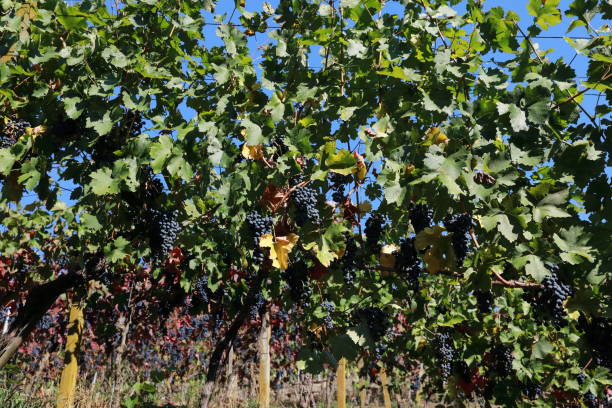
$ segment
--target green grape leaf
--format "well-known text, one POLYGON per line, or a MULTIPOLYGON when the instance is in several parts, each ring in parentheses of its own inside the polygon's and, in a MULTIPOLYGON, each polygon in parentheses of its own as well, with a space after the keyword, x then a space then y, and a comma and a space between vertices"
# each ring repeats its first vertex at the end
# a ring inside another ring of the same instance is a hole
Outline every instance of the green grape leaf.
POLYGON ((564 261, 573 265, 579 264, 585 260, 589 262, 595 261, 592 255, 593 251, 591 247, 587 245, 589 238, 584 232, 582 227, 578 226, 572 226, 568 229, 562 229, 557 233, 553 234, 553 239, 558 248, 563 252, 559 255, 564 261))
POLYGON ((91 179, 90 186, 94 194, 99 195, 114 194, 120 192, 119 185, 119 180, 113 179, 112 174, 112 170, 108 168, 104 168, 96 171, 91 174, 91 179))
POLYGON ((557 7, 561 0, 549 0, 545 1, 539 0, 529 0, 527 7, 529 14, 536 17, 536 24, 545 30, 552 26, 561 22, 561 12, 557 7))

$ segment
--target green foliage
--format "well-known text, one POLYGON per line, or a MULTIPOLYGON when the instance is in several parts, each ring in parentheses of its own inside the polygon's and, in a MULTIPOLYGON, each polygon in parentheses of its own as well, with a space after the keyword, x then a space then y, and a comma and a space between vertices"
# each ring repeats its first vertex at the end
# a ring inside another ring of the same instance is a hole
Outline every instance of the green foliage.
MULTIPOLYGON (((577 84, 573 68, 563 60, 551 61, 520 34, 518 14, 498 7, 484 11, 479 2, 467 0, 464 15, 449 7, 459 1, 405 2, 402 15, 380 14, 380 1, 289 2, 255 13, 239 8, 244 27, 226 24, 220 15, 216 32, 224 46, 207 47, 201 10, 214 9, 214 1, 128 1, 114 15, 102 1, 69 5, 62 1, 39 2, 30 22, 17 12, 25 2, 1 1, 0 52, 12 55, 0 68, 0 102, 3 117, 28 120, 34 128, 9 148, 0 149, 1 210, 0 252, 7 255, 21 248, 42 248, 52 240, 82 264, 81 254, 100 251, 117 268, 133 263, 150 267, 156 277, 164 266, 151 253, 147 228, 153 211, 178 210, 182 231, 175 242, 210 278, 211 291, 227 280, 230 266, 257 272, 260 267, 250 263, 255 248, 244 224, 245 215, 256 208, 268 210, 275 220, 274 245, 283 245, 290 233, 297 240, 288 260, 303 259, 310 270, 319 271, 309 304, 335 303, 334 329, 321 329, 322 310, 305 308, 300 326, 313 333, 301 353, 299 367, 315 371, 344 357, 372 359, 376 345, 365 327, 351 318, 351 310, 367 305, 383 309, 403 328, 395 338, 386 338, 385 364, 402 366, 389 356, 401 356, 405 363, 423 361, 431 378, 438 378, 431 341, 437 326, 453 327, 452 342, 457 356, 491 384, 489 399, 500 406, 528 405, 519 388, 501 386, 536 381, 547 391, 536 406, 558 406, 556 390, 567 390, 570 399, 578 395, 573 373, 589 361, 591 349, 578 325, 578 318, 610 317, 610 215, 609 163, 610 35, 599 33, 591 40, 571 43, 589 61, 588 80, 577 84), (408 206, 418 201, 432 207, 434 225, 416 237, 424 270, 416 290, 393 271, 380 271, 378 253, 368 252, 358 231, 373 204, 389 220, 380 244, 395 244, 412 234, 408 206), (575 289, 567 305, 567 326, 558 328, 536 320, 529 299, 549 273, 546 264, 560 265, 560 278, 575 289), (467 261, 458 266, 450 236, 442 224, 446 214, 469 213, 477 222, 467 261), (304 181, 320 195, 318 207, 323 223, 298 227, 294 222, 289 190, 304 181), (487 369, 489 350, 495 343, 512 344, 514 358, 511 379, 487 369), (344 283, 341 269, 346 237, 355 234, 361 253, 354 284, 344 283), (327 205, 328 174, 351 175, 345 204, 327 205), (606 94, 587 121, 581 121, 580 86, 606 94), (257 61, 247 45, 251 31, 265 31, 271 15, 275 23, 257 61), (479 315, 471 292, 476 289, 493 291, 495 313, 479 315), (474 181, 475 172, 485 173, 495 181, 490 186, 474 181), (503 53, 505 62, 483 65, 492 52, 503 53), (312 67, 309 54, 320 49, 322 68, 312 67), (150 197, 152 177, 163 187, 150 197), (250 147, 248 160, 241 154, 244 145, 250 147)), ((563 18, 557 0, 530 0, 526 6, 535 19, 526 32, 533 36, 569 17, 572 29, 589 23, 601 10, 591 2, 575 1, 563 18)), ((273 268, 263 293, 291 306, 278 271, 273 268)), ((589 389, 598 393, 610 379, 608 367, 591 365, 589 389)), ((229 288, 234 299, 244 299, 245 287, 240 283, 229 288)), ((181 274, 181 287, 189 287, 195 273, 181 274)), ((40 280, 51 279, 51 271, 31 271, 40 280)), ((453 398, 461 399, 456 377, 453 398)))

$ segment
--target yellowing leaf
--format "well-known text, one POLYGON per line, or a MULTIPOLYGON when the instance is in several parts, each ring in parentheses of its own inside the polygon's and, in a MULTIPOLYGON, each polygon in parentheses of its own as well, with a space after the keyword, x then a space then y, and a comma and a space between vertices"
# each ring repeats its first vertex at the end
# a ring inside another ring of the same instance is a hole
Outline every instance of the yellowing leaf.
POLYGON ((366 168, 364 157, 356 152, 353 152, 353 156, 354 156, 357 162, 357 171, 356 173, 358 180, 362 181, 365 179, 367 172, 367 166, 366 168))
POLYGON ((438 145, 442 143, 448 144, 448 137, 441 131, 439 127, 435 126, 435 127, 430 128, 426 135, 425 145, 430 145, 434 144, 438 145))
POLYGON ((576 310, 576 311, 569 313, 568 312, 568 317, 572 320, 578 321, 576 320, 578 320, 580 316, 580 312, 576 310))
POLYGON ((385 268, 394 268, 396 260, 394 253, 399 250, 398 246, 394 244, 389 244, 382 247, 379 254, 380 260, 380 265, 385 268))
POLYGON ((278 236, 275 238, 270 234, 265 234, 260 237, 260 247, 266 247, 270 248, 270 258, 273 262, 273 266, 283 270, 287 269, 289 260, 288 255, 299 239, 298 235, 291 233, 286 236, 278 236))
POLYGON ((255 160, 262 160, 264 156, 263 153, 263 146, 260 144, 252 146, 250 146, 246 144, 244 144, 242 148, 242 154, 245 158, 255 160))
POLYGON ((33 136, 33 138, 35 138, 40 135, 45 133, 47 131, 47 127, 43 125, 40 125, 33 128, 30 127, 26 128, 26 134, 33 136))
POLYGON ((370 201, 362 201, 357 207, 359 212, 361 216, 363 216, 368 213, 372 211, 372 205, 370 201))
POLYGON ((404 168, 404 175, 407 176, 413 173, 415 169, 415 166, 412 164, 406 164, 404 168))
POLYGON ((341 259, 343 257, 346 250, 346 249, 344 246, 337 251, 335 252, 336 256, 337 259, 341 259))
POLYGON ((353 154, 345 149, 337 149, 335 142, 328 142, 323 147, 321 160, 326 167, 330 170, 340 174, 347 175, 355 171, 356 160, 353 154))

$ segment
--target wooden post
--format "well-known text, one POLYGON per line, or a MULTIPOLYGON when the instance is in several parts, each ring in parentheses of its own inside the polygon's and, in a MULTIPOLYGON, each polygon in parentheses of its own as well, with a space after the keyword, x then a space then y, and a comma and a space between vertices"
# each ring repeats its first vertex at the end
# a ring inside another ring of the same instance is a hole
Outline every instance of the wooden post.
POLYGON ((237 377, 234 371, 234 365, 235 355, 233 345, 232 345, 228 353, 227 366, 226 368, 227 378, 226 388, 227 392, 227 398, 230 405, 233 400, 235 388, 237 387, 237 377))
POLYGON ((260 408, 269 408, 270 404, 270 350, 269 345, 271 334, 271 328, 269 324, 269 313, 266 311, 262 316, 262 321, 260 334, 259 353, 260 362, 259 379, 259 395, 258 400, 260 408))
MULTIPOLYGON (((416 392, 415 398, 415 402, 420 405, 422 397, 421 399, 423 385, 421 382, 420 385, 416 392)), ((422 379, 423 375, 423 364, 420 364, 419 366, 418 375, 419 380, 422 379)))
POLYGON ((341 357, 337 370, 337 400, 338 408, 346 408, 346 359, 341 357))
POLYGON ((83 315, 83 308, 79 305, 75 303, 70 310, 68 328, 68 334, 65 348, 64 367, 61 376, 57 401, 57 408, 72 408, 74 403, 74 399, 78 370, 78 366, 77 355, 82 335, 84 322, 83 315))
POLYGON ((360 399, 360 408, 366 408, 366 390, 365 385, 360 391, 359 395, 360 399))
POLYGON ((388 385, 388 378, 384 367, 382 367, 380 371, 381 380, 383 389, 384 407, 387 408, 391 408, 391 402, 389 390, 388 385))

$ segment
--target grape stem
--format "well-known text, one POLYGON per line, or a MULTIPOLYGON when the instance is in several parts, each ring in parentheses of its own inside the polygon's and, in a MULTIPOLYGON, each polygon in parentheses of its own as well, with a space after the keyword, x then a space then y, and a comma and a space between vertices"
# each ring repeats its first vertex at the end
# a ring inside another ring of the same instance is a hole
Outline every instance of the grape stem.
POLYGON ((499 273, 493 270, 492 271, 495 276, 497 280, 492 282, 492 284, 512 288, 542 288, 543 286, 537 283, 522 282, 514 280, 507 280, 502 277, 499 273))
POLYGON ((480 246, 474 233, 471 229, 469 233, 472 240, 477 249, 480 249, 480 246))
POLYGON ((307 180, 297 184, 289 189, 278 205, 277 207, 279 208, 288 200, 291 195, 291 193, 297 189, 298 188, 303 187, 310 183, 311 181, 312 180, 307 180))
MULTIPOLYGON (((492 272, 497 280, 492 282, 492 284, 506 287, 511 288, 542 288, 542 285, 535 283, 531 283, 514 280, 507 280, 502 277, 499 273, 493 270, 492 272)), ((471 229, 469 233, 475 246, 476 246, 479 250, 480 246, 474 233, 471 229)))

